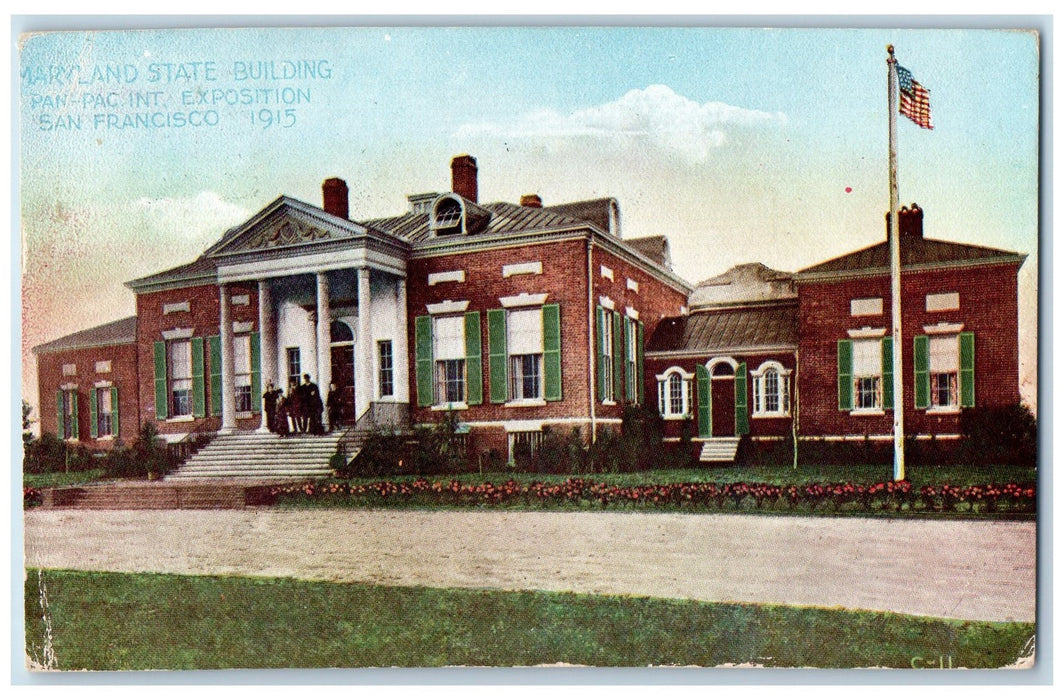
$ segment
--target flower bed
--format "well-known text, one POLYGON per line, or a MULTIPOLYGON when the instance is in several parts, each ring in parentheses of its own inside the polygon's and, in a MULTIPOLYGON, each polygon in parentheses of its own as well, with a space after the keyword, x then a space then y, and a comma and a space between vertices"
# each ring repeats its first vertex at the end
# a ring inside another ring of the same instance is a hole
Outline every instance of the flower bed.
POLYGON ((24 487, 23 489, 24 509, 41 505, 43 501, 43 497, 40 489, 33 487, 24 487))
POLYGON ((419 479, 409 482, 380 481, 368 484, 331 483, 278 486, 271 488, 271 501, 284 504, 350 505, 364 507, 512 507, 541 509, 570 508, 636 508, 669 510, 846 513, 933 513, 1026 514, 1036 512, 1036 490, 1033 484, 990 484, 960 488, 946 484, 914 489, 909 481, 890 481, 867 485, 846 482, 784 486, 742 482, 719 484, 705 482, 631 486, 616 486, 575 477, 558 483, 508 481, 501 483, 464 484, 454 480, 448 482, 419 479))

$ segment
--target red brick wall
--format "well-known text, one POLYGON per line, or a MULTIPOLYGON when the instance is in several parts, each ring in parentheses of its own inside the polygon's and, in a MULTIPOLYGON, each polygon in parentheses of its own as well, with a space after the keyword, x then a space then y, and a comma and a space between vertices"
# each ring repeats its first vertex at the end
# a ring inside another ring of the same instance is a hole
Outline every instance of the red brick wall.
POLYGON ((93 440, 90 436, 90 403, 91 390, 97 381, 110 381, 118 389, 119 439, 127 445, 134 440, 139 430, 139 401, 136 345, 131 343, 43 353, 38 355, 39 408, 38 412, 39 426, 42 433, 57 434, 57 392, 63 384, 77 384, 78 404, 78 435, 83 444, 92 449, 108 449, 115 444, 115 440, 93 440), (107 373, 96 373, 96 362, 106 360, 111 361, 111 371, 107 373), (63 364, 75 364, 76 376, 64 376, 62 372, 63 364))
MULTIPOLYGON (((975 333, 975 382, 976 406, 993 406, 1019 402, 1017 264, 1006 264, 949 270, 906 272, 902 279, 902 334, 905 428, 907 434, 954 434, 959 432, 959 415, 931 415, 915 408, 913 377, 913 336, 926 334, 922 327, 940 322, 963 323, 963 331, 975 333), (926 294, 958 292, 961 306, 958 311, 926 312, 926 294)), ((803 282, 799 283, 800 362, 800 427, 802 435, 889 435, 892 430, 893 416, 890 410, 882 416, 851 416, 848 411, 838 411, 837 366, 837 341, 848 337, 847 330, 865 327, 884 328, 889 335, 891 326, 889 276, 884 276, 829 282, 803 282), (883 298, 883 315, 851 317, 850 299, 879 297, 883 298)))
MULTIPOLYGON (((681 306, 687 306, 687 295, 664 284, 639 268, 607 250, 597 246, 593 252, 593 263, 592 274, 594 295, 593 304, 598 305, 600 297, 606 296, 614 301, 616 310, 624 317, 626 307, 631 307, 639 312, 639 319, 644 325, 644 343, 648 342, 662 318, 678 316, 681 306), (628 278, 638 283, 639 292, 628 289, 627 284, 628 278), (602 275, 603 265, 614 273, 612 281, 602 275)), ((624 406, 619 402, 614 406, 606 406, 599 402, 596 407, 596 417, 621 418, 624 406)), ((647 381, 646 360, 644 366, 644 376, 640 379, 644 384, 644 397, 651 406, 656 405, 656 381, 647 381)))
MULTIPOLYGON (((462 422, 542 420, 548 425, 551 419, 580 417, 589 418, 589 328, 594 322, 588 318, 587 241, 582 239, 439 256, 411 260, 408 266, 409 366, 413 422, 432 422, 439 419, 439 413, 416 405, 414 318, 427 314, 426 305, 446 300, 470 300, 468 311, 481 311, 484 395, 484 403, 460 412, 462 422), (562 401, 550 401, 542 407, 508 407, 490 403, 486 310, 500 307, 499 298, 522 293, 548 293, 546 304, 557 303, 560 307, 562 330, 562 401), (502 265, 540 260, 543 271, 540 275, 526 274, 503 278, 502 265), (430 287, 427 282, 429 273, 465 270, 465 281, 439 283, 430 287)), ((599 296, 609 296, 623 315, 625 305, 636 309, 644 326, 644 338, 649 339, 661 317, 676 314, 686 301, 686 295, 668 287, 641 270, 610 253, 595 246, 592 259, 593 305, 597 305, 599 296), (614 271, 613 281, 600 277, 600 265, 605 265, 614 271), (639 283, 639 293, 627 289, 628 277, 639 283)), ((611 407, 596 403, 597 418, 620 418, 623 406, 611 407)), ((481 437, 493 446, 505 448, 505 436, 501 434, 493 438, 481 437)), ((573 424, 557 424, 551 429, 568 434, 573 424)))
MULTIPOLYGON (((754 417, 754 385, 751 373, 767 361, 772 360, 778 362, 786 369, 792 370, 790 390, 792 407, 794 398, 794 369, 795 361, 793 353, 784 352, 780 353, 734 353, 727 355, 738 362, 745 362, 747 366, 747 388, 750 437, 781 437, 791 434, 791 418, 776 418, 754 417)), ((647 404, 657 408, 658 396, 657 375, 662 374, 673 366, 678 366, 693 376, 697 365, 705 365, 712 358, 720 355, 708 355, 694 358, 647 358, 645 372, 648 382, 647 404)), ((692 437, 697 437, 697 389, 695 378, 692 376, 689 402, 691 418, 690 428, 692 437)), ((680 437, 682 433, 683 420, 665 420, 665 436, 671 438, 680 437)))
MULTIPOLYGON (((156 423, 160 434, 189 432, 190 422, 161 420, 156 419, 154 375, 154 342, 164 340, 162 331, 177 328, 193 328, 193 337, 207 337, 219 334, 219 287, 214 284, 137 294, 138 338, 138 361, 141 368, 139 401, 141 421, 156 423), (189 301, 190 310, 163 314, 164 304, 180 303, 189 301)), ((252 322, 254 331, 258 331, 258 300, 256 284, 230 286, 230 296, 249 295, 248 305, 231 305, 231 318, 233 322, 252 322)), ((210 399, 210 352, 208 343, 204 341, 206 406, 207 418, 202 429, 215 430, 221 426, 221 416, 211 417, 212 409, 210 399)), ((237 429, 254 429, 260 425, 260 418, 253 418, 237 420, 237 429)), ((260 405, 253 397, 253 405, 260 405)))

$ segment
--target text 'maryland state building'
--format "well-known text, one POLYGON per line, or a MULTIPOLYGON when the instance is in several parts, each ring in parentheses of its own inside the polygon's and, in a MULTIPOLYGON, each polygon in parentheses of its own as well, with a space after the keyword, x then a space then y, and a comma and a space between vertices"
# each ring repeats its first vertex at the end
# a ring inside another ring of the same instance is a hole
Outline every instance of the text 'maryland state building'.
POLYGON ((512 458, 516 444, 535 449, 545 427, 565 435, 575 428, 587 439, 619 426, 626 404, 655 405, 665 420, 667 440, 679 440, 684 422, 704 456, 746 434, 755 440, 777 440, 796 432, 799 438, 890 439, 893 411, 903 406, 909 435, 955 439, 963 407, 1008 405, 1019 402, 1017 276, 1024 254, 924 237, 922 210, 915 206, 900 211, 904 367, 892 367, 888 246, 884 242, 790 274, 757 264, 741 265, 693 287, 672 272, 666 236, 625 237, 618 202, 612 198, 553 205, 527 194, 517 203, 478 201, 476 160, 464 154, 453 159, 451 191, 408 196, 410 210, 393 218, 350 219, 346 184, 335 177, 324 181, 322 207, 282 196, 216 241, 197 260, 126 284, 136 296, 136 315, 37 346, 41 429, 99 450, 133 438, 144 423, 153 422, 169 442, 202 432, 235 433, 264 430, 261 396, 268 381, 283 388, 308 373, 324 392, 332 382, 341 394, 345 426, 434 424, 453 410, 477 453, 495 450, 512 458), (894 371, 905 372, 905 397, 891 396, 894 371))

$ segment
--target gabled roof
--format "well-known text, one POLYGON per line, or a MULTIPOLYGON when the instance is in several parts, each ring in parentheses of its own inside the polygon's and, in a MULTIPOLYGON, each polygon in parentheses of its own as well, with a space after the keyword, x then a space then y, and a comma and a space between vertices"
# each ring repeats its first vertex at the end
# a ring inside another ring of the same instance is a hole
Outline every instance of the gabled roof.
POLYGON ((769 307, 734 308, 693 313, 687 316, 665 318, 660 321, 647 345, 647 353, 678 353, 707 354, 722 351, 736 352, 743 349, 772 348, 793 348, 797 346, 798 309, 794 302, 769 307))
MULTIPOLYGON (((1010 262, 1021 264, 1027 256, 1019 253, 987 247, 925 238, 920 236, 906 236, 900 238, 901 268, 943 267, 1010 262)), ((796 275, 796 279, 888 273, 890 268, 888 242, 883 242, 827 261, 799 271, 796 275)))
POLYGON ((607 197, 560 204, 542 208, 546 210, 591 223, 604 232, 619 235, 617 231, 611 230, 611 216, 616 214, 617 203, 615 199, 607 197))
POLYGON ((772 269, 760 263, 740 264, 719 275, 700 282, 690 296, 689 304, 692 310, 702 307, 713 306, 726 306, 747 303, 763 303, 797 298, 797 293, 792 274, 772 269))
POLYGON ((136 338, 136 316, 133 316, 80 331, 34 347, 32 352, 43 353, 93 347, 127 344, 135 343, 136 338))

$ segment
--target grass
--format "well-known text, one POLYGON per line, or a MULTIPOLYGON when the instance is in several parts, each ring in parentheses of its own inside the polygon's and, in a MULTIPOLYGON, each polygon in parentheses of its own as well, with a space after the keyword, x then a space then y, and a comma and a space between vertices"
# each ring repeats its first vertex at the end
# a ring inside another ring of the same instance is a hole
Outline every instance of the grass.
POLYGON ((75 485, 96 481, 102 478, 105 470, 99 469, 68 472, 51 472, 40 474, 23 473, 23 483, 25 487, 42 488, 75 485))
POLYGON ((764 666, 841 668, 874 667, 910 668, 943 660, 953 667, 996 668, 1015 662, 1034 633, 1034 624, 953 621, 883 613, 766 605, 704 603, 640 597, 396 587, 312 582, 287 579, 106 573, 54 570, 29 570, 25 590, 27 656, 39 663, 53 657, 57 669, 130 670, 163 669, 491 666, 520 666, 557 663, 604 666, 759 664, 764 666), (40 580, 47 597, 48 628, 42 617, 40 580), (49 632, 51 655, 45 654, 49 632))

